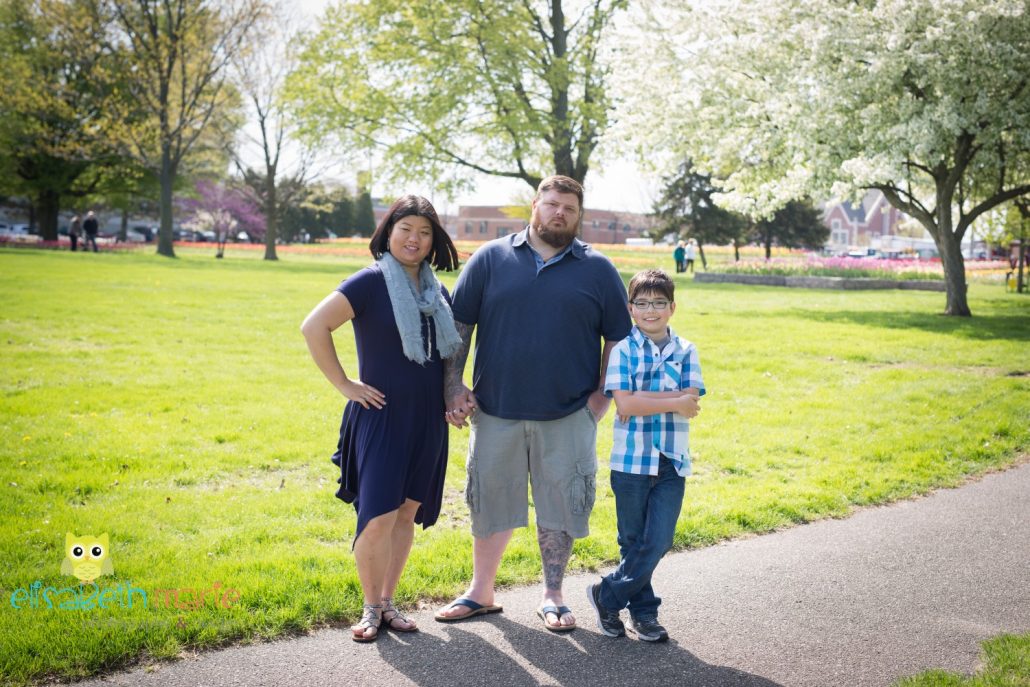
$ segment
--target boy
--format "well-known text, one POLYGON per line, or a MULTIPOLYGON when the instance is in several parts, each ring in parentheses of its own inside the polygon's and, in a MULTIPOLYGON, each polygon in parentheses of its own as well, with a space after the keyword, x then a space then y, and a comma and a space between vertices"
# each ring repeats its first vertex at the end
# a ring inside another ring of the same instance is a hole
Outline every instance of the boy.
POLYGON ((659 600, 651 586, 651 577, 660 559, 671 547, 684 493, 685 477, 690 474, 687 419, 699 414, 699 397, 705 393, 695 345, 675 335, 667 325, 675 310, 674 283, 662 270, 645 270, 635 275, 629 283, 629 310, 635 324, 629 336, 612 349, 604 385, 605 394, 613 395, 617 409, 611 458, 611 486, 615 496, 621 561, 617 569, 596 584, 588 585, 587 594, 603 633, 614 638, 624 634, 625 627, 619 616, 622 608, 630 608, 630 628, 640 640, 655 642, 668 640, 667 631, 657 622, 659 600))

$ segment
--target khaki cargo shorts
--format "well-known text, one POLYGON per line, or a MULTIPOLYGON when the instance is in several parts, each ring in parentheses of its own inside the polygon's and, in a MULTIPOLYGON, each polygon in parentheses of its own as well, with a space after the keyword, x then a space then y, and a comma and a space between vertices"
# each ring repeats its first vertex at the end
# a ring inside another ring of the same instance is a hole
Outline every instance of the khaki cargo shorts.
POLYGON ((577 539, 589 534, 589 519, 595 496, 597 422, 587 406, 563 418, 549 421, 512 420, 491 416, 479 410, 472 418, 467 463, 466 501, 470 509, 473 536, 483 538, 495 533, 528 525, 528 484, 532 486, 533 501, 538 527, 565 532, 577 539))

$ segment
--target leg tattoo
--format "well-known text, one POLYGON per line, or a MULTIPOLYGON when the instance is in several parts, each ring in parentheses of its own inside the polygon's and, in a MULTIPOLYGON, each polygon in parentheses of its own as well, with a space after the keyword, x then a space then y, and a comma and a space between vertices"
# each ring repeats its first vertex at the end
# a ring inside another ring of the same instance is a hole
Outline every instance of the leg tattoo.
POLYGON ((564 575, 571 553, 574 539, 568 534, 559 530, 551 530, 538 527, 538 540, 541 552, 545 585, 547 590, 561 592, 564 575))

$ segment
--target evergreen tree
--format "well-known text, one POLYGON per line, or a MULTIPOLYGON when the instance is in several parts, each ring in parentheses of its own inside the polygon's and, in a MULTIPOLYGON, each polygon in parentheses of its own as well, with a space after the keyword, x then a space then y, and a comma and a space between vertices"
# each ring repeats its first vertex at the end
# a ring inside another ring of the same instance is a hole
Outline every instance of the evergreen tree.
POLYGON ((354 229, 360 236, 371 236, 374 231, 376 226, 371 195, 368 190, 362 190, 358 198, 355 210, 354 223, 354 229))

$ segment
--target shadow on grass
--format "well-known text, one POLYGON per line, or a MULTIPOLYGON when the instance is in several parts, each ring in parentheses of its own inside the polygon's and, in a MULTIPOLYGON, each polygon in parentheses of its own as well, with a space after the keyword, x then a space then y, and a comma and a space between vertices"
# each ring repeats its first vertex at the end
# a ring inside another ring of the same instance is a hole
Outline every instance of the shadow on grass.
POLYGON ((403 638, 393 633, 376 643, 380 657, 420 687, 451 687, 456 684, 535 686, 540 684, 625 685, 705 685, 709 687, 780 687, 778 683, 737 669, 705 663, 674 641, 662 644, 651 644, 624 637, 614 639, 582 628, 566 635, 553 635, 534 628, 528 628, 498 615, 479 622, 492 624, 501 631, 511 647, 496 646, 482 633, 450 625, 445 631, 450 641, 442 641, 428 632, 403 638), (537 672, 531 674, 526 664, 537 672))
POLYGON ((970 317, 952 317, 934 313, 918 312, 832 311, 797 309, 788 311, 791 316, 825 323, 848 324, 889 329, 912 329, 933 333, 953 335, 972 340, 997 340, 1030 341, 1030 309, 1024 308, 1019 311, 1011 307, 1012 312, 983 314, 970 317))

